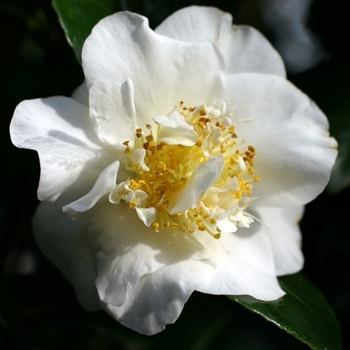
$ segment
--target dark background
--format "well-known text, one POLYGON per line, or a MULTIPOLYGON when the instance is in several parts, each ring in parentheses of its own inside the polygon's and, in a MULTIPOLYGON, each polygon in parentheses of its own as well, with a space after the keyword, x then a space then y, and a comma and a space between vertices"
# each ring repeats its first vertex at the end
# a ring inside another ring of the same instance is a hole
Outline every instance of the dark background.
MULTIPOLYGON (((82 71, 65 39, 50 1, 0 0, 0 67, 1 147, 2 153, 0 218, 1 222, 0 253, 1 272, 0 293, 0 344, 6 349, 213 349, 306 349, 307 346, 227 298, 196 293, 191 297, 178 321, 163 332, 153 337, 142 336, 121 326, 104 312, 88 313, 83 310, 75 297, 73 289, 57 270, 38 250, 31 231, 31 219, 37 205, 36 192, 39 175, 39 163, 35 152, 16 149, 10 142, 8 127, 15 107, 21 100, 56 95, 69 95, 83 80, 82 71)), ((342 328, 344 349, 350 348, 350 219, 350 192, 348 188, 335 194, 324 193, 306 207, 305 216, 301 224, 303 232, 303 248, 306 260, 304 273, 324 294, 336 313, 342 328)), ((349 54, 350 34, 346 1, 315 0, 310 9, 307 24, 321 45, 323 54, 319 56, 320 61, 303 71, 290 67, 289 79, 311 97, 331 119, 331 130, 336 135, 343 135, 345 131, 338 128, 350 118, 350 59, 349 54)), ((283 25, 275 30, 262 14, 260 1, 235 0, 229 6, 222 1, 168 1, 149 1, 135 0, 127 3, 127 8, 148 16, 153 27, 176 9, 191 4, 214 5, 233 14, 235 24, 251 24, 258 28, 275 44, 285 29, 283 25)))

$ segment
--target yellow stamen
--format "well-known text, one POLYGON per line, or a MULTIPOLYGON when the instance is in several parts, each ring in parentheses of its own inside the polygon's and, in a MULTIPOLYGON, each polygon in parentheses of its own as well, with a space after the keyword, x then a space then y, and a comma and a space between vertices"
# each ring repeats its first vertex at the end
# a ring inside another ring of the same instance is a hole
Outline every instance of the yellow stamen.
MULTIPOLYGON (((244 149, 239 149, 235 125, 228 125, 224 115, 214 118, 208 107, 186 107, 181 100, 177 108, 187 124, 191 126, 198 136, 192 146, 186 146, 179 144, 169 144, 159 140, 162 127, 161 123, 157 125, 157 132, 153 132, 151 124, 146 124, 146 135, 140 127, 135 130, 134 147, 130 146, 130 140, 123 142, 128 159, 124 164, 128 170, 135 174, 129 181, 124 194, 121 198, 125 200, 128 193, 139 190, 144 192, 146 199, 141 208, 155 208, 155 220, 150 226, 154 231, 173 229, 189 233, 200 231, 208 232, 212 237, 217 239, 221 237, 221 232, 217 225, 220 211, 215 212, 214 208, 221 205, 220 203, 211 203, 210 194, 203 193, 196 207, 171 215, 170 204, 176 202, 178 195, 184 190, 193 172, 208 160, 221 154, 224 160, 224 169, 213 187, 226 192, 225 196, 221 199, 222 203, 230 199, 235 203, 244 197, 251 196, 253 187, 251 183, 260 181, 260 176, 254 176, 254 160, 256 153, 255 147, 249 145, 244 149), (134 164, 132 156, 134 151, 139 148, 143 148, 146 152, 142 163, 134 164), (237 178, 237 185, 227 189, 227 179, 237 178)), ((127 202, 129 208, 133 209, 138 205, 136 201, 127 202)), ((227 210, 227 205, 223 204, 223 211, 227 210)))

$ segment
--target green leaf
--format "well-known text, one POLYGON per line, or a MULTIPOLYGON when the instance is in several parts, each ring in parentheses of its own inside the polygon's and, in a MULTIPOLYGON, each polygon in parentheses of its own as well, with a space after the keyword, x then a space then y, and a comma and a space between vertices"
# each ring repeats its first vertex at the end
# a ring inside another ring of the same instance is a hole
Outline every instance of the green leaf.
POLYGON ((263 302, 255 299, 249 296, 229 296, 229 298, 239 303, 251 311, 255 312, 308 345, 310 348, 319 350, 336 350, 341 349, 341 337, 339 325, 335 316, 331 308, 321 293, 301 274, 295 274, 278 279, 281 286, 287 294, 283 297, 273 302, 263 302))
POLYGON ((92 29, 97 22, 104 17, 111 14, 117 10, 114 0, 53 0, 53 6, 59 18, 60 23, 65 33, 68 42, 72 47, 79 62, 81 62, 81 53, 84 41, 91 32, 92 29))

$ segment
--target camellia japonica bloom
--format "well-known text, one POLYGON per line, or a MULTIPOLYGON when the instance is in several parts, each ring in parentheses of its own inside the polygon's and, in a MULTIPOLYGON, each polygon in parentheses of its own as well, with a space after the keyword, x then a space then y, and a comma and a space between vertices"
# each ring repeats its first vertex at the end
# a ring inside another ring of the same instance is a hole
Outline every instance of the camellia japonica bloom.
POLYGON ((41 169, 38 197, 42 201, 33 219, 33 230, 40 248, 74 286, 79 300, 87 310, 103 309, 124 325, 144 334, 155 334, 177 319, 193 290, 211 294, 246 295, 265 301, 276 300, 284 295, 276 277, 299 271, 303 265, 299 222, 305 204, 315 198, 327 184, 337 152, 337 142, 329 137, 327 119, 315 103, 288 81, 280 56, 259 32, 250 27, 232 25, 232 16, 215 8, 189 7, 174 13, 153 31, 149 28, 147 19, 135 13, 121 12, 105 18, 96 25, 83 47, 82 59, 85 81, 69 98, 60 96, 24 101, 16 108, 10 128, 13 143, 18 147, 36 150, 39 154, 41 169))

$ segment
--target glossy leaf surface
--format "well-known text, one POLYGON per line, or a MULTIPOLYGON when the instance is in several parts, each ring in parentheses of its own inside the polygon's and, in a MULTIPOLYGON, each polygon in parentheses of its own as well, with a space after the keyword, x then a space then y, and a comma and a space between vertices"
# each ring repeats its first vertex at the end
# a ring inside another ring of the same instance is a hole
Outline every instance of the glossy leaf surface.
POLYGON ((341 339, 339 325, 332 310, 323 296, 302 274, 289 275, 279 279, 281 285, 287 294, 279 300, 271 302, 261 302, 249 296, 230 296, 229 298, 241 304, 249 310, 258 314, 308 345, 313 349, 320 349, 334 350, 341 349, 341 339))

